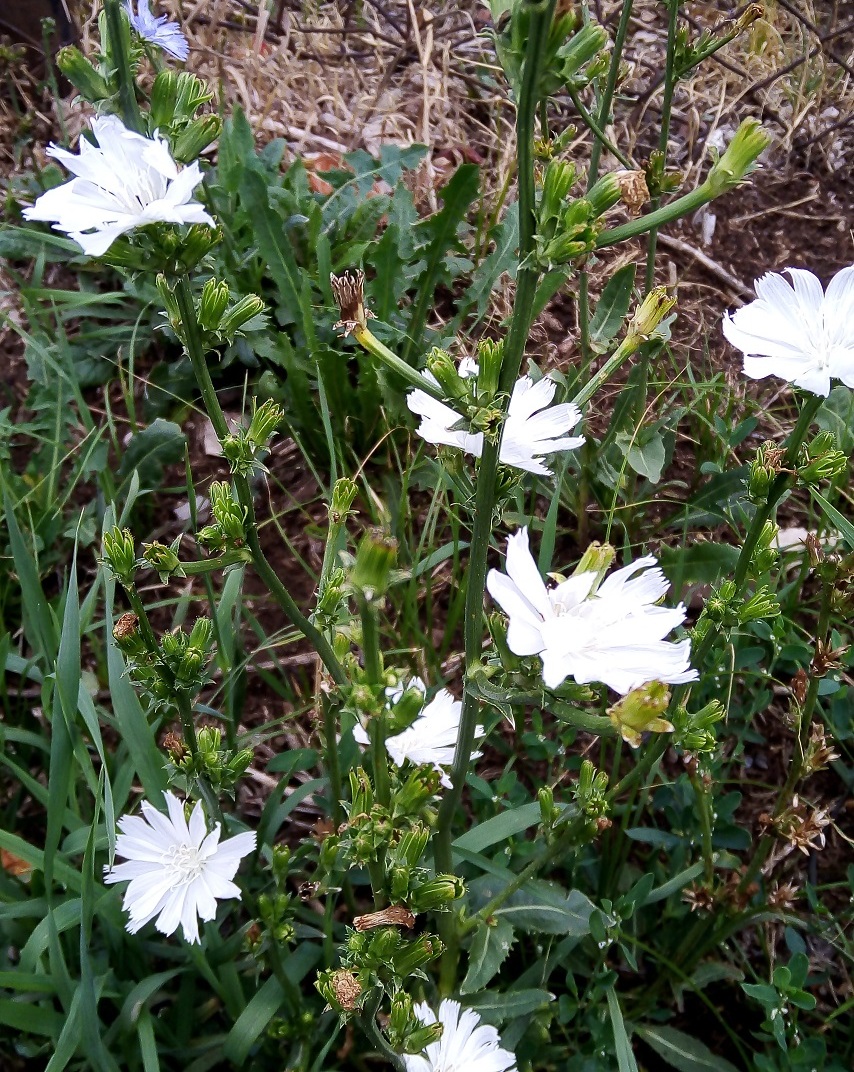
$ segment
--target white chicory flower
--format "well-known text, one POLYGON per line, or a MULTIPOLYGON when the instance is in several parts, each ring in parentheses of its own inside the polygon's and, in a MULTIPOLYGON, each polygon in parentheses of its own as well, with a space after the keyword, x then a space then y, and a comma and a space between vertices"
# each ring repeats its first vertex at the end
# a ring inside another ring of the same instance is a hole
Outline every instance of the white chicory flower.
MULTIPOLYGON (((423 1054, 401 1056, 407 1072, 517 1072, 514 1054, 500 1047, 500 1038, 495 1027, 481 1023, 479 1015, 472 1009, 463 1010, 457 1001, 446 999, 439 1005, 438 1020, 443 1026, 443 1032, 439 1040, 428 1045, 423 1054)), ((429 1025, 437 1022, 436 1013, 425 1003, 417 1003, 414 1007, 415 1014, 422 1023, 429 1025)))
POLYGON ((653 556, 647 556, 610 574, 596 589, 597 572, 586 572, 572 576, 552 589, 547 589, 530 552, 527 529, 523 527, 507 541, 506 575, 494 569, 489 572, 486 588, 508 616, 507 646, 518 656, 541 655, 544 685, 555 689, 569 676, 582 685, 599 681, 622 695, 653 680, 674 684, 697 680, 697 672, 690 669, 690 640, 671 642, 664 638, 686 619, 684 604, 670 608, 655 606, 671 586, 653 556))
MULTIPOLYGON (((397 767, 401 767, 407 761, 415 765, 429 765, 441 774, 441 784, 446 788, 451 788, 452 784, 448 775, 443 768, 453 763, 461 715, 462 705, 448 690, 443 688, 424 707, 412 724, 400 733, 386 738, 385 744, 388 754, 397 767)), ((386 694, 390 707, 398 702, 406 690, 415 689, 426 695, 426 686, 420 677, 413 676, 406 684, 387 689, 386 694)), ((369 745, 369 735, 365 728, 357 724, 353 732, 355 741, 362 746, 369 745)), ((479 725, 476 729, 476 736, 482 736, 485 730, 479 725)), ((481 753, 473 752, 471 759, 478 758, 481 753)))
POLYGON ((164 795, 168 811, 168 817, 144 800, 141 805, 143 816, 123 816, 118 823, 120 833, 116 842, 116 853, 127 861, 105 870, 105 883, 130 881, 124 895, 123 908, 130 913, 126 929, 133 934, 154 918, 157 931, 170 936, 181 924, 185 939, 192 943, 199 942, 198 920, 210 921, 216 917, 217 899, 240 898, 242 892, 232 880, 242 858, 254 850, 257 836, 251 832, 240 833, 220 843, 220 823, 208 831, 201 804, 197 803, 187 823, 182 802, 168 790, 164 795))
POLYGON ((81 137, 78 156, 53 144, 46 152, 62 163, 76 177, 44 193, 23 214, 26 219, 53 223, 54 229, 65 232, 90 256, 101 256, 119 236, 136 228, 157 222, 214 225, 214 221, 192 196, 203 177, 197 161, 179 171, 166 142, 156 134, 149 139, 128 129, 116 116, 102 116, 91 121, 97 146, 81 137))
MULTIPOLYGON (((584 437, 567 435, 582 420, 580 409, 571 402, 550 406, 557 384, 547 376, 535 383, 530 376, 525 375, 518 380, 512 392, 501 441, 499 458, 502 463, 537 475, 548 476, 553 474, 541 457, 561 451, 575 449, 584 443, 584 437)), ((431 444, 456 447, 475 457, 480 457, 483 449, 483 433, 455 427, 464 419, 454 409, 423 391, 416 389, 407 394, 407 405, 411 411, 422 418, 416 433, 431 444)), ((478 366, 472 359, 466 359, 458 366, 462 378, 477 376, 478 366)), ((428 372, 423 372, 425 379, 436 384, 434 377, 428 372)))
POLYGON ((144 40, 159 47, 173 57, 182 61, 187 59, 189 52, 189 44, 177 23, 169 21, 167 16, 155 17, 151 10, 149 0, 136 0, 136 13, 134 9, 134 0, 125 0, 125 8, 132 27, 144 40))
POLYGON ((780 377, 807 391, 824 396, 828 396, 833 378, 839 379, 849 387, 854 387, 854 265, 837 272, 824 292, 819 278, 804 269, 786 268, 791 284, 781 274, 769 273, 755 281, 756 300, 723 318, 723 333, 729 342, 744 353, 744 374, 756 379, 771 375, 780 377))

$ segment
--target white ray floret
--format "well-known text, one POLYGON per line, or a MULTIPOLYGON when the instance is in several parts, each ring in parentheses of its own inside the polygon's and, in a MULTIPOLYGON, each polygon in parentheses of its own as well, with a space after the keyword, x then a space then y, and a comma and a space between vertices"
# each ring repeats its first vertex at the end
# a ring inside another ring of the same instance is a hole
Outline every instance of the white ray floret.
MULTIPOLYGON (((518 380, 513 390, 503 431, 499 456, 502 463, 537 475, 550 476, 552 472, 542 458, 560 451, 575 449, 584 443, 584 437, 567 435, 581 421, 581 411, 572 402, 551 406, 557 384, 547 376, 536 382, 526 374, 518 380)), ((422 418, 416 433, 431 444, 456 447, 475 457, 480 457, 483 449, 483 433, 457 427, 464 420, 459 412, 423 391, 416 389, 407 394, 407 405, 411 411, 422 418)), ((477 376, 478 365, 472 359, 465 359, 459 365, 459 373, 464 378, 477 376)), ((437 381, 426 371, 423 376, 435 385, 437 381)))
POLYGON ((599 681, 623 695, 653 680, 674 684, 696 680, 698 674, 690 668, 690 640, 671 642, 664 638, 686 619, 684 604, 669 608, 656 605, 671 586, 651 555, 613 572, 596 588, 596 572, 576 574, 550 590, 545 586, 530 551, 526 527, 507 539, 506 574, 494 569, 488 573, 487 590, 508 616, 507 644, 517 656, 541 656, 544 685, 555 689, 569 676, 582 685, 599 681))
MULTIPOLYGON (((421 1055, 403 1055, 402 1059, 407 1072, 516 1072, 515 1055, 501 1047, 499 1034, 495 1028, 481 1023, 479 1015, 472 1009, 463 1010, 457 1001, 446 999, 439 1005, 438 1020, 443 1026, 443 1032, 439 1040, 430 1044, 421 1055)), ((426 1003, 417 1003, 414 1007, 415 1015, 426 1025, 437 1023, 437 1016, 426 1003)))
POLYGON ((125 0, 124 6, 133 29, 146 41, 157 46, 175 58, 185 62, 189 53, 189 45, 186 38, 177 23, 170 21, 167 16, 155 16, 151 11, 149 0, 125 0))
POLYGON ((181 925, 186 941, 193 943, 200 942, 198 920, 210 921, 216 917, 217 900, 241 897, 240 888, 232 881, 242 858, 254 850, 257 836, 251 832, 242 833, 220 842, 220 823, 208 831, 201 804, 197 803, 187 823, 182 802, 168 790, 164 795, 168 811, 166 816, 146 801, 141 802, 142 816, 123 816, 118 823, 120 832, 116 842, 116 854, 127 861, 105 870, 105 883, 113 883, 130 880, 124 895, 123 907, 130 914, 126 929, 133 934, 154 919, 157 931, 170 936, 181 925))
POLYGON ((65 166, 76 177, 44 193, 23 214, 27 220, 51 222, 55 229, 67 233, 89 256, 102 256, 119 236, 136 228, 159 222, 178 224, 215 224, 202 205, 193 199, 193 193, 203 178, 197 161, 179 171, 166 141, 157 135, 149 139, 128 129, 115 115, 92 119, 92 129, 98 144, 81 137, 78 156, 53 144, 46 152, 65 166))
POLYGON ((769 273, 755 281, 756 300, 723 318, 723 332, 728 341, 744 354, 744 373, 753 379, 776 376, 817 395, 828 396, 832 379, 839 379, 849 387, 854 387, 854 265, 837 272, 824 291, 818 278, 807 270, 786 268, 791 283, 780 274, 769 273))
MULTIPOLYGON (((446 788, 453 787, 445 768, 453 763, 461 715, 462 705, 448 690, 443 688, 426 704, 410 726, 401 732, 386 738, 385 744, 388 754, 397 767, 402 767, 407 760, 414 765, 430 765, 441 774, 441 784, 446 788)), ((426 686, 420 678, 412 676, 406 684, 385 691, 391 707, 398 702, 406 691, 414 688, 426 695, 426 686)), ((369 746, 369 735, 365 728, 358 723, 353 731, 356 742, 362 746, 369 746)), ((481 737, 485 730, 479 725, 476 729, 476 736, 481 737)), ((479 758, 480 752, 473 752, 471 759, 479 758)))

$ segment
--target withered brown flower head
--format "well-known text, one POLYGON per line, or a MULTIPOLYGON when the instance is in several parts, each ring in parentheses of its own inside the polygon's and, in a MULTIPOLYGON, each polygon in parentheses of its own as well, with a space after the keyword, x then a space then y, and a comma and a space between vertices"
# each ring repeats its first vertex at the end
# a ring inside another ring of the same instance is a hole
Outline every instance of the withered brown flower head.
POLYGON ((619 184, 621 197, 631 216, 635 217, 640 214, 641 209, 650 199, 649 192, 644 172, 639 170, 619 170, 615 174, 619 184))
POLYGON ((117 643, 130 638, 136 634, 139 620, 136 614, 130 612, 126 612, 119 617, 114 626, 113 631, 113 636, 117 643))
POLYGON ((692 912, 697 911, 711 911, 714 906, 714 898, 711 890, 704 886, 694 884, 683 892, 682 899, 689 905, 692 912))
POLYGON ((172 759, 178 761, 182 759, 187 752, 183 739, 173 731, 169 731, 164 736, 162 743, 164 750, 167 751, 172 759))
POLYGON ((813 722, 811 726, 810 738, 808 743, 804 760, 804 770, 805 774, 813 773, 827 768, 831 762, 840 758, 838 753, 833 750, 833 744, 827 741, 824 727, 819 723, 813 722))
POLYGON ((793 697, 799 706, 803 706, 807 695, 809 684, 809 677, 803 668, 799 668, 792 680, 790 686, 793 697))
POLYGON ((799 895, 799 889, 794 883, 789 882, 777 885, 767 894, 767 902, 769 907, 778 911, 792 911, 795 901, 799 895))
POLYGON ((371 913, 355 917, 353 921, 353 925, 357 931, 363 931, 383 926, 400 926, 410 929, 414 926, 416 918, 414 914, 404 906, 399 905, 390 907, 371 913))
POLYGON ((810 811, 807 804, 802 804, 797 794, 792 800, 792 804, 773 822, 777 833, 789 843, 790 848, 797 849, 807 856, 811 850, 818 850, 825 847, 826 837, 824 830, 832 821, 827 807, 815 807, 810 811))
POLYGON ((362 994, 363 989, 356 976, 351 972, 345 969, 340 969, 333 972, 330 981, 331 988, 341 1008, 348 1012, 356 1009, 362 994))
POLYGON ((364 306, 364 273, 360 268, 346 271, 339 276, 330 274, 330 283, 340 314, 340 320, 333 325, 336 330, 343 329, 345 336, 359 329, 366 329, 368 318, 375 318, 373 313, 364 306))
POLYGON ((841 664, 840 660, 847 650, 847 645, 834 650, 827 641, 817 640, 815 650, 810 670, 813 674, 819 677, 823 677, 831 671, 839 668, 841 664))

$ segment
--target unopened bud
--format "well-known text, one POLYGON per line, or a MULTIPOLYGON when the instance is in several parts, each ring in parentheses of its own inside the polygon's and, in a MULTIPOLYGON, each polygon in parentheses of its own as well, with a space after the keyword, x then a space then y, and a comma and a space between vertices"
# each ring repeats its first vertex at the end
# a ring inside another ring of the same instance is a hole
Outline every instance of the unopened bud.
POLYGON ((117 580, 126 588, 133 587, 136 569, 136 561, 134 541, 131 532, 127 529, 121 529, 115 527, 105 532, 103 538, 104 556, 107 563, 117 580))
POLYGON ((172 152, 173 157, 178 162, 188 164, 197 159, 199 155, 219 137, 222 127, 222 122, 217 115, 207 115, 189 123, 181 132, 175 141, 172 152))
POLYGON ((589 545, 573 572, 574 576, 591 572, 598 574, 592 590, 595 591, 601 583, 614 560, 616 553, 615 549, 611 544, 595 542, 589 545))
POLYGON ((74 86, 87 102, 94 104, 111 96, 112 92, 110 85, 103 76, 75 46, 71 45, 61 48, 56 57, 56 62, 59 69, 74 86))
POLYGON ((643 732, 672 732, 675 728, 670 722, 660 717, 667 709, 670 697, 669 689, 663 682, 653 681, 633 690, 609 709, 608 716, 624 741, 635 748, 641 744, 643 732))
POLYGON ((652 289, 646 296, 636 311, 628 326, 627 337, 636 341, 652 339, 662 321, 676 305, 676 298, 669 297, 665 287, 661 286, 652 289))
POLYGON ((416 913, 446 909, 451 902, 463 896, 465 892, 465 885, 461 879, 454 875, 440 875, 411 891, 409 895, 409 904, 416 913))
POLYGON ((395 565, 397 553, 397 540, 379 530, 375 529, 365 533, 357 551, 355 563, 351 576, 351 584, 370 601, 385 594, 388 588, 392 571, 395 565))
POLYGON ((616 173, 611 172, 601 176, 585 196, 586 201, 592 206, 594 216, 598 217, 604 214, 621 200, 622 192, 622 184, 616 173))
POLYGON ((227 339, 232 339, 240 330, 254 319, 265 313, 266 306, 262 299, 256 295, 248 295, 236 302, 224 315, 219 326, 220 333, 227 339))
POLYGON ((456 401, 467 399, 469 395, 469 388, 464 381, 470 377, 465 377, 460 373, 466 370, 462 364, 459 368, 450 355, 444 350, 434 347, 428 355, 426 361, 426 368, 434 377, 439 384, 446 398, 456 401))
POLYGON ((341 525, 349 515, 358 490, 355 482, 349 478, 339 478, 333 487, 329 509, 329 517, 331 524, 341 525))
POLYGON ((724 153, 713 165, 706 182, 712 193, 716 196, 739 183, 756 168, 758 158, 771 142, 770 134, 763 130, 758 120, 753 117, 743 120, 724 153))
POLYGON ((178 94, 178 72, 171 68, 165 68, 157 74, 152 87, 149 109, 150 124, 155 128, 169 128, 174 120, 178 94))
POLYGON ((203 288, 199 306, 198 317, 199 326, 207 330, 215 331, 219 329, 222 315, 228 303, 229 297, 229 288, 226 282, 211 278, 205 284, 203 288))

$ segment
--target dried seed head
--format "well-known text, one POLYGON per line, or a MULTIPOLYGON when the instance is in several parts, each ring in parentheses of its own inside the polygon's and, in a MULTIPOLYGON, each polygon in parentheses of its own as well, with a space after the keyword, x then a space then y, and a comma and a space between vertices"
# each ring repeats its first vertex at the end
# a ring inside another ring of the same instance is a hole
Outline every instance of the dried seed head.
POLYGON ((640 213, 641 209, 650 199, 645 173, 639 170, 619 170, 615 174, 619 184, 621 198, 632 217, 636 217, 640 213))
POLYGON ((693 885, 683 892, 683 900, 689 905, 692 912, 697 911, 711 911, 714 906, 714 898, 711 891, 707 887, 698 885, 693 885))
POLYGON ((839 754, 834 752, 832 743, 828 743, 823 725, 813 721, 811 728, 811 732, 804 759, 804 775, 810 774, 826 768, 833 761, 839 758, 839 754))
POLYGON ((167 751, 172 759, 177 762, 184 758, 187 750, 181 737, 173 731, 168 731, 163 738, 162 747, 167 751))
POLYGON ((769 907, 778 911, 792 911, 795 901, 799 895, 799 888, 793 883, 777 884, 767 895, 767 903, 769 907))
POLYGON ((374 314, 364 307, 364 272, 360 269, 346 271, 339 276, 330 274, 330 283, 340 314, 340 320, 334 324, 334 329, 342 329, 345 336, 359 329, 366 329, 368 318, 374 318, 374 314))
POLYGON ((798 796, 794 796, 790 807, 788 808, 775 819, 773 825, 779 835, 788 842, 790 849, 797 849, 805 855, 809 855, 810 851, 816 851, 825 847, 826 837, 824 829, 832 823, 828 808, 816 807, 809 811, 807 805, 801 803, 798 796))
POLYGON ((819 565, 823 562, 825 557, 823 549, 817 536, 812 533, 808 533, 805 540, 805 544, 811 565, 815 567, 819 565))
POLYGON ((847 646, 834 649, 826 642, 818 639, 810 670, 815 676, 824 677, 831 671, 839 668, 841 664, 841 658, 847 650, 847 646))
POLYGON ((809 677, 805 671, 801 667, 796 673, 793 678, 790 686, 793 698, 799 706, 803 706, 807 695, 809 684, 809 677))
POLYGON ((356 976, 351 972, 345 969, 340 969, 333 972, 329 980, 332 991, 339 1005, 346 1011, 352 1011, 357 1008, 363 989, 356 976))
POLYGON ((353 925, 357 931, 363 931, 383 926, 400 926, 410 929, 414 926, 416 918, 414 914, 404 906, 398 905, 368 914, 355 917, 353 921, 353 925))
POLYGON ((137 629, 139 620, 136 614, 130 612, 126 612, 119 617, 114 626, 113 631, 113 636, 118 644, 134 637, 137 633, 137 629))

